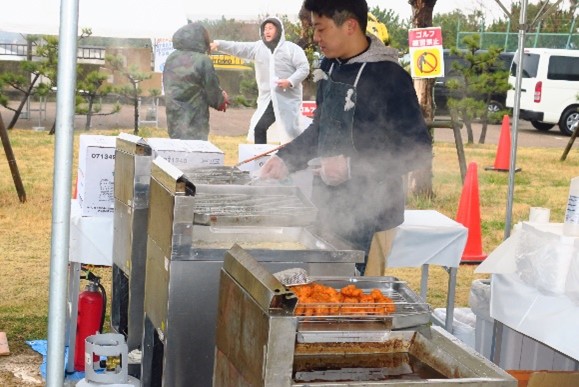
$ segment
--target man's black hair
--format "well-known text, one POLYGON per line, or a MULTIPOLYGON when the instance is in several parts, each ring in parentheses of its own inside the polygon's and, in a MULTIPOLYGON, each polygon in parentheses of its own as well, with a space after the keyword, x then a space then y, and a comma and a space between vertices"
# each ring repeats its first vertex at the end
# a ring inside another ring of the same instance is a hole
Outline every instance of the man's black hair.
POLYGON ((357 19, 361 29, 365 34, 368 18, 368 6, 366 0, 305 0, 303 6, 306 10, 314 13, 320 16, 324 16, 333 19, 334 23, 338 26, 342 25, 347 19, 352 18, 357 19))

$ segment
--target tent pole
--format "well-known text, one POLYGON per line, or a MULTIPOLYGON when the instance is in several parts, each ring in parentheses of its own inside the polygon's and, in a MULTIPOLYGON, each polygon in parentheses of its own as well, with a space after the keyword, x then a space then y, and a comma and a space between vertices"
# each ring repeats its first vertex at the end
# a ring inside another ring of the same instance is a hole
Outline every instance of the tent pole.
POLYGON ((524 55, 523 55, 525 40, 525 36, 527 28, 526 22, 527 0, 521 1, 521 10, 519 20, 518 45, 515 59, 518 64, 516 70, 515 93, 513 112, 513 116, 511 132, 511 148, 509 174, 508 195, 505 227, 504 234, 505 241, 510 235, 512 219, 512 214, 514 187, 514 181, 516 166, 516 157, 518 133, 518 128, 520 113, 520 96, 524 55))
MULTIPOLYGON (((526 22, 527 0, 521 1, 521 8, 519 20, 518 46, 515 58, 517 64, 516 72, 515 93, 511 131, 511 144, 509 173, 507 203, 505 228, 504 233, 504 240, 508 239, 511 230, 514 189, 514 183, 516 168, 516 162, 520 100, 520 94, 522 77, 523 61, 523 54, 525 39, 525 35, 527 27, 526 22)), ((500 357, 501 353, 503 324, 495 319, 494 324, 490 358, 496 365, 500 365, 500 357)))
MULTIPOLYGON (((526 23, 527 6, 528 0, 521 1, 521 9, 519 17, 519 23, 518 44, 517 53, 514 59, 518 63, 516 75, 515 92, 513 111, 513 122, 511 130, 511 145, 508 194, 506 218, 504 237, 505 241, 510 236, 514 188, 514 180, 516 169, 516 158, 518 130, 520 103, 520 97, 522 77, 523 52, 524 48, 526 31, 533 25, 540 22, 551 13, 556 10, 558 5, 563 0, 558 0, 543 12, 550 2, 548 1, 544 4, 539 13, 531 24, 526 23)), ((496 0, 499 4, 500 0, 496 0)))
POLYGON ((67 273, 69 246, 70 216, 73 146, 74 106, 74 96, 76 80, 78 18, 79 13, 78 0, 61 0, 59 39, 58 68, 57 72, 58 80, 54 160, 53 209, 51 243, 48 331, 47 370, 47 387, 62 387, 64 383, 64 366, 67 290, 67 273))

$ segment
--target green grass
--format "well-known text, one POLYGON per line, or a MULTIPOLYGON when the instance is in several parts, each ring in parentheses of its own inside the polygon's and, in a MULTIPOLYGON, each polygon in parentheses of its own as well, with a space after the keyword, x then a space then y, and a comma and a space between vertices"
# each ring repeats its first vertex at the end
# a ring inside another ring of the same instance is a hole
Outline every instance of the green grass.
MULTIPOLYGON (((17 353, 26 350, 25 340, 47 338, 47 324, 52 215, 54 136, 30 130, 11 130, 9 135, 28 200, 25 204, 19 202, 5 154, 1 152, 0 172, 0 330, 7 333, 12 353, 17 353)), ((573 149, 564 163, 559 161, 563 149, 519 148, 516 166, 522 169, 515 177, 512 224, 528 218, 529 208, 535 206, 551 208, 551 222, 562 222, 571 178, 579 174, 579 155, 573 149)), ((487 254, 493 251, 504 238, 507 204, 508 172, 485 171, 484 167, 493 165, 496 152, 495 145, 467 145, 465 149, 467 163, 475 162, 477 167, 483 250, 487 254)), ((436 143, 434 150, 434 199, 410 198, 406 207, 416 209, 434 209, 451 218, 455 219, 462 188, 456 152, 453 143, 436 143)), ((445 305, 447 279, 447 272, 439 267, 431 267, 428 302, 435 308, 445 305)), ((487 276, 474 274, 475 265, 460 265, 456 293, 456 306, 466 306, 472 281, 487 276)), ((245 136, 233 137, 213 136, 209 139, 226 153, 225 165, 234 165, 237 161, 237 145, 245 142, 245 136)), ((389 274, 407 281, 412 288, 418 291, 421 269, 411 268, 389 270, 389 274)), ((167 137, 164 130, 146 128, 142 134, 146 137, 167 137)), ((99 274, 110 291, 110 268, 99 268, 99 274)), ((75 132, 73 182, 76 174, 76 163, 79 132, 75 132)), ((90 134, 118 134, 120 131, 91 131, 90 134)))

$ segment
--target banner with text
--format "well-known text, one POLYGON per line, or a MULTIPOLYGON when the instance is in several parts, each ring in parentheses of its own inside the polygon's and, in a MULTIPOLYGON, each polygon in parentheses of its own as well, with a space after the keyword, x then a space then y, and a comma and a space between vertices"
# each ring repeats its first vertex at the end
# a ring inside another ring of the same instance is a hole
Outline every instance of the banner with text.
POLYGON ((411 74, 413 78, 434 78, 444 76, 443 45, 441 27, 428 27, 428 28, 409 29, 409 49, 411 61, 411 74))

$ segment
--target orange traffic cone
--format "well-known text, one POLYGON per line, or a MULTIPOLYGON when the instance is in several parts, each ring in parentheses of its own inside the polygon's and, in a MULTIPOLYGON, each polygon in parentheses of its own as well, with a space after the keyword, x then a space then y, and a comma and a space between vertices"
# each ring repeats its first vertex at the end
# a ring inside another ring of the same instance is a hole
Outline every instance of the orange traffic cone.
MULTIPOLYGON (((503 117, 500 136, 495 159, 494 166, 484 168, 487 170, 505 171, 509 171, 510 167, 511 140, 510 127, 510 121, 508 115, 504 115, 503 117)), ((520 171, 520 168, 516 168, 515 171, 516 172, 520 171)))
POLYGON ((481 229, 480 218, 480 209, 478 183, 477 168, 477 163, 471 162, 468 167, 457 213, 456 221, 464 225, 468 230, 467 242, 462 257, 461 262, 478 263, 482 262, 487 256, 482 251, 481 229))

